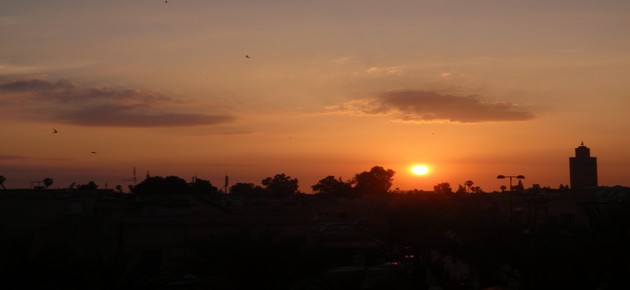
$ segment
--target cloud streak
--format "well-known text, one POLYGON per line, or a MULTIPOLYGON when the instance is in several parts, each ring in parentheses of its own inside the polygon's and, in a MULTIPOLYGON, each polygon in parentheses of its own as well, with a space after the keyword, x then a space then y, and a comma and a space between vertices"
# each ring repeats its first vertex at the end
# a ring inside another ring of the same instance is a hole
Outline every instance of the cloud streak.
POLYGON ((379 115, 390 116, 398 120, 410 122, 442 122, 467 123, 522 121, 534 119, 535 115, 531 112, 509 102, 489 102, 476 95, 466 96, 458 96, 438 93, 433 91, 411 90, 390 92, 379 95, 375 98, 356 100, 329 108, 335 111, 364 115, 379 115))
POLYGON ((20 160, 29 159, 26 157, 18 155, 14 155, 0 154, 0 160, 20 160))
POLYGON ((85 126, 140 127, 173 127, 226 124, 235 120, 234 116, 223 114, 212 115, 192 112, 191 108, 182 106, 183 101, 170 97, 160 92, 143 89, 122 89, 104 85, 87 87, 65 80, 60 80, 55 82, 39 79, 29 79, 0 83, 0 101, 14 106, 14 112, 22 112, 21 116, 26 118, 30 114, 38 114, 46 120, 85 126))
POLYGON ((399 66, 394 66, 390 67, 372 67, 368 68, 365 72, 369 75, 373 75, 377 76, 384 75, 399 75, 403 74, 403 67, 399 66))
POLYGON ((0 59, 0 76, 5 75, 5 76, 12 75, 22 75, 38 73, 43 73, 56 70, 60 70, 80 68, 98 63, 97 61, 88 61, 90 60, 76 62, 72 63, 63 64, 47 65, 19 65, 7 63, 3 63, 0 59))

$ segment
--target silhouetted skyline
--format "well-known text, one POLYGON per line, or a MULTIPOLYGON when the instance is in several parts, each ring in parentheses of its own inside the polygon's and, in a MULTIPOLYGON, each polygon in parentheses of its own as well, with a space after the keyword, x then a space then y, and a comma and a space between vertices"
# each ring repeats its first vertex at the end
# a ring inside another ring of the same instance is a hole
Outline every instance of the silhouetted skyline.
POLYGON ((281 173, 263 180, 263 186, 233 186, 230 194, 222 194, 206 180, 196 179, 191 183, 174 176, 148 176, 129 193, 99 189, 92 182, 65 189, 50 189, 52 180, 44 181, 46 189, 0 191, 0 215, 3 219, 3 234, 0 238, 0 286, 12 289, 50 288, 79 289, 164 289, 315 289, 324 290, 347 289, 526 289, 627 289, 629 284, 630 187, 605 187, 576 190, 544 188, 518 188, 509 192, 479 193, 470 181, 455 192, 446 184, 437 185, 434 192, 406 192, 388 193, 393 172, 379 166, 355 175, 357 183, 350 185, 333 177, 321 180, 315 195, 296 194, 295 179, 281 173))
MULTIPOLYGON (((258 183, 250 181, 243 181, 233 184, 229 184, 229 176, 224 176, 222 188, 215 186, 208 180, 194 176, 188 181, 178 176, 169 175, 164 178, 160 176, 152 176, 147 172, 144 180, 138 183, 137 168, 133 167, 132 178, 120 180, 113 187, 117 192, 122 193, 125 187, 129 189, 129 193, 137 193, 174 192, 187 193, 191 190, 196 191, 198 186, 202 186, 206 192, 210 187, 213 193, 257 195, 264 193, 274 195, 292 195, 298 193, 309 193, 348 197, 355 197, 369 192, 390 193, 398 194, 402 193, 425 192, 423 188, 402 189, 392 187, 396 171, 376 165, 371 170, 358 173, 345 180, 341 177, 329 175, 310 185, 300 184, 297 178, 292 178, 284 173, 279 173, 272 177, 266 177, 258 183)), ((569 158, 570 185, 560 184, 556 190, 564 191, 569 189, 576 190, 594 190, 598 189, 597 161, 595 157, 590 156, 590 149, 582 143, 575 150, 575 156, 569 158)), ((526 187, 523 182, 525 175, 498 175, 497 179, 509 179, 509 186, 501 185, 498 190, 485 188, 471 180, 453 184, 442 182, 433 186, 433 190, 426 190, 429 193, 483 194, 493 192, 522 192, 526 190, 538 191, 542 188, 550 190, 557 188, 549 185, 541 185, 535 181, 526 187)), ((64 190, 95 190, 100 186, 91 179, 87 184, 78 184, 73 182, 64 190)), ((54 182, 53 178, 47 177, 42 180, 31 181, 29 189, 49 189, 54 182)), ((428 174, 430 170, 427 165, 417 165, 410 168, 413 173, 420 176, 428 174)), ((6 177, 0 175, 0 184, 5 191, 6 177)), ((103 185, 106 190, 110 189, 108 182, 103 185)))

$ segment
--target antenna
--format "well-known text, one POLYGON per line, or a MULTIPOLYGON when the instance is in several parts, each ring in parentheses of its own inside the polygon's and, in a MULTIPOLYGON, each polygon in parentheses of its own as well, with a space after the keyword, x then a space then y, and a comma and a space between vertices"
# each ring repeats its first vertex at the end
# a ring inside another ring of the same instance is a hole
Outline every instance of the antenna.
POLYGON ((133 176, 134 177, 127 179, 122 179, 122 181, 132 181, 134 186, 137 185, 136 168, 137 167, 133 167, 133 172, 132 170, 133 176))
POLYGON ((229 178, 227 174, 225 175, 224 188, 224 193, 227 193, 228 191, 228 184, 229 178))

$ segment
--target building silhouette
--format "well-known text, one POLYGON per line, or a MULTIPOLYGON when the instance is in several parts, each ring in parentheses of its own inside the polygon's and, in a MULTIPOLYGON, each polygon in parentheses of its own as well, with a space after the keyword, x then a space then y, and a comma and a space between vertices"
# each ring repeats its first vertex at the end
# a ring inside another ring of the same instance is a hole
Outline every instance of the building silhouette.
POLYGON ((580 146, 575 149, 575 157, 569 157, 570 165, 570 185, 572 189, 578 189, 598 186, 597 169, 597 161, 596 157, 590 157, 590 148, 586 147, 582 141, 580 146))

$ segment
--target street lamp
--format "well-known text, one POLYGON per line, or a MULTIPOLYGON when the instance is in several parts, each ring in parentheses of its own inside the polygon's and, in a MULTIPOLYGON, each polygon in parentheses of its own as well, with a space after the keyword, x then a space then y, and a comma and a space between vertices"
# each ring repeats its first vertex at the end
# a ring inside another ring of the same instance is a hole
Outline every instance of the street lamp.
POLYGON ((509 178, 510 188, 510 196, 509 200, 510 214, 510 218, 514 217, 513 216, 513 202, 512 204, 513 188, 512 179, 515 178, 521 180, 519 179, 524 179, 526 178, 522 175, 511 176, 509 175, 499 175, 498 174, 497 179, 504 179, 509 178))
POLYGON ((512 180, 513 178, 520 179, 524 179, 526 178, 522 175, 517 175, 513 176, 507 175, 499 175, 498 174, 497 179, 504 179, 509 178, 510 190, 511 191, 513 191, 513 185, 512 180))

